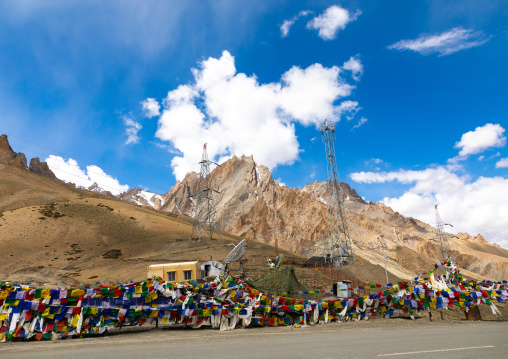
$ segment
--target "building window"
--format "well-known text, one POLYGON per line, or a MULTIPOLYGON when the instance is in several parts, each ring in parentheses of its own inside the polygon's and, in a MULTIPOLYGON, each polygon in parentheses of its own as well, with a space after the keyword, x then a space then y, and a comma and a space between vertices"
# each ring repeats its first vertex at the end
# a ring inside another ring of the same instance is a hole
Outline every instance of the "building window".
POLYGON ((176 271, 169 271, 171 272, 167 272, 167 278, 168 282, 175 282, 176 280, 176 271))
POLYGON ((183 272, 184 276, 184 280, 191 280, 192 278, 192 270, 184 270, 183 272))

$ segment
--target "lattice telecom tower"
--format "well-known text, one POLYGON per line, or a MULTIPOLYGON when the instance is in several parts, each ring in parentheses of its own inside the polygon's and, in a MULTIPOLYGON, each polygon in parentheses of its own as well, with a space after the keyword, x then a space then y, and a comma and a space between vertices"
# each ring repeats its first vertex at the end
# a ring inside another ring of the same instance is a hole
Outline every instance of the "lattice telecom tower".
POLYGON ((200 162, 201 167, 200 172, 200 176, 198 186, 198 191, 194 197, 196 197, 194 213, 194 223, 191 235, 191 240, 197 232, 197 236, 200 241, 207 232, 210 239, 213 239, 213 235, 214 231, 218 235, 219 239, 222 239, 219 231, 219 224, 216 219, 217 213, 214 197, 214 193, 220 193, 213 188, 214 182, 212 177, 210 174, 210 165, 216 163, 208 159, 206 144, 205 142, 203 149, 202 159, 200 162))
POLYGON ((336 162, 334 145, 335 139, 335 124, 330 124, 325 120, 320 127, 323 142, 325 146, 327 161, 328 182, 330 221, 330 237, 333 262, 333 266, 342 266, 346 261, 349 263, 354 263, 352 246, 348 227, 345 209, 344 199, 340 185, 336 162), (339 254, 335 254, 335 249, 338 245, 339 254))
POLYGON ((438 205, 435 205, 436 228, 437 230, 436 235, 436 239, 438 243, 437 248, 437 257, 438 261, 445 261, 449 256, 450 250, 448 242, 448 238, 446 233, 444 230, 444 225, 440 217, 438 210, 438 205))

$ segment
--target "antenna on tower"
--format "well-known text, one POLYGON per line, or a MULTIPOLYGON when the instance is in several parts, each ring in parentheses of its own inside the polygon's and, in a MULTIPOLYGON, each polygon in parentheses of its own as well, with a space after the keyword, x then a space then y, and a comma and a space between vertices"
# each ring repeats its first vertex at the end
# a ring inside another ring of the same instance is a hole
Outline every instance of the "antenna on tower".
POLYGON ((275 246, 276 256, 279 256, 278 240, 278 236, 277 215, 277 194, 275 186, 275 181, 272 177, 272 193, 273 197, 274 215, 274 240, 275 246))
POLYGON ((216 204, 214 198, 214 193, 220 193, 218 190, 214 189, 214 180, 210 173, 210 164, 220 165, 208 159, 207 150, 207 145, 205 142, 203 149, 202 160, 199 162, 201 166, 197 193, 192 197, 196 197, 194 213, 194 223, 190 239, 193 239, 196 232, 200 241, 207 232, 210 239, 213 239, 213 235, 214 231, 218 235, 219 239, 222 239, 219 231, 219 224, 216 219, 217 215, 216 204))
POLYGON ((440 217, 438 210, 438 206, 436 203, 435 207, 436 227, 437 230, 436 235, 436 239, 438 243, 437 250, 437 257, 438 261, 444 261, 448 259, 451 252, 449 246, 448 241, 448 237, 444 229, 444 225, 440 217))
POLYGON ((325 119, 320 128, 322 138, 325 148, 327 160, 328 186, 330 218, 330 236, 333 266, 341 266, 349 262, 354 263, 352 246, 347 222, 344 199, 342 191, 340 187, 334 148, 335 138, 335 125, 329 123, 325 119), (334 249, 338 246, 339 252, 336 257, 334 249))

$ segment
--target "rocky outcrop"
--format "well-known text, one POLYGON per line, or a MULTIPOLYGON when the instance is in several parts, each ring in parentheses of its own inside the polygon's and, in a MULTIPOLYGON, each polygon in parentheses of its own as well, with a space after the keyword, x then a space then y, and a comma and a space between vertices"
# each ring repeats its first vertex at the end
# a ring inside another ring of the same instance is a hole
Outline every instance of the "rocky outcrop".
POLYGON ((26 169, 26 157, 22 154, 18 154, 13 151, 8 141, 7 135, 4 134, 0 136, 0 163, 24 169, 26 169))
POLYGON ((20 159, 22 164, 22 167, 25 169, 27 169, 27 160, 25 154, 21 152, 18 152, 17 155, 20 159))
POLYGON ((91 186, 87 188, 87 190, 93 192, 98 193, 112 197, 115 197, 111 192, 106 190, 101 187, 95 182, 91 185, 91 186))
POLYGON ((31 159, 30 164, 28 169, 32 172, 48 177, 54 179, 58 179, 50 169, 46 162, 40 162, 40 159, 37 157, 31 159))
POLYGON ((127 201, 134 203, 138 205, 147 206, 151 207, 157 210, 161 209, 161 208, 164 203, 164 201, 161 195, 156 193, 152 193, 148 191, 144 191, 138 188, 134 188, 117 196, 119 199, 127 201))
MULTIPOLYGON (((312 198, 316 199, 326 204, 329 202, 328 186, 328 182, 324 181, 323 182, 319 182, 316 180, 313 184, 308 184, 302 188, 302 191, 310 194, 312 198)), ((349 184, 341 182, 340 187, 342 193, 345 200, 358 202, 362 204, 368 204, 363 198, 359 196, 357 192, 349 186, 349 184)))

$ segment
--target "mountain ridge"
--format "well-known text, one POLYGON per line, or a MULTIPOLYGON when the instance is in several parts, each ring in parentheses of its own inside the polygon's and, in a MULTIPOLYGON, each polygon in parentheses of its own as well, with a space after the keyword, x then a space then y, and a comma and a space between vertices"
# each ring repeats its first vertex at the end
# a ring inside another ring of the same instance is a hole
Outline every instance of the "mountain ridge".
MULTIPOLYGON (((387 262, 388 270, 402 278, 417 275, 429 269, 425 267, 436 262, 436 245, 433 227, 413 218, 403 216, 380 202, 375 203, 366 201, 346 183, 340 183, 345 199, 346 210, 354 252, 374 265, 384 265, 383 256, 380 250, 379 237, 386 242, 387 262)), ((232 156, 229 160, 213 169, 211 174, 215 179, 215 185, 220 192, 217 197, 217 211, 220 227, 233 235, 273 246, 274 242, 272 182, 272 176, 267 167, 257 164, 251 156, 232 156)), ((280 249, 306 256, 327 254, 329 245, 321 237, 329 231, 328 183, 315 181, 301 189, 285 187, 274 180, 277 196, 279 244, 280 249)), ((460 267, 488 278, 508 278, 508 251, 491 244, 480 235, 474 236, 462 233, 450 240, 453 256, 460 260, 460 267)), ((182 181, 178 181, 167 193, 162 195, 134 188, 118 196, 121 200, 133 203, 138 206, 145 206, 173 215, 183 215, 190 220, 199 183, 199 173, 188 173, 182 181)), ((22 165, 22 157, 11 149, 6 138, 0 149, 0 157, 6 165, 26 170, 22 165)), ((91 186, 97 195, 108 194, 96 183, 91 186)), ((18 208, 16 202, 8 201, 4 209, 18 208)), ((38 194, 31 203, 38 204, 45 201, 35 200, 42 195, 38 194)), ((55 179, 47 174, 39 173, 51 180, 55 179)), ((69 188, 76 188, 71 184, 64 184, 69 188)), ((103 202, 97 206, 105 206, 103 202)))

